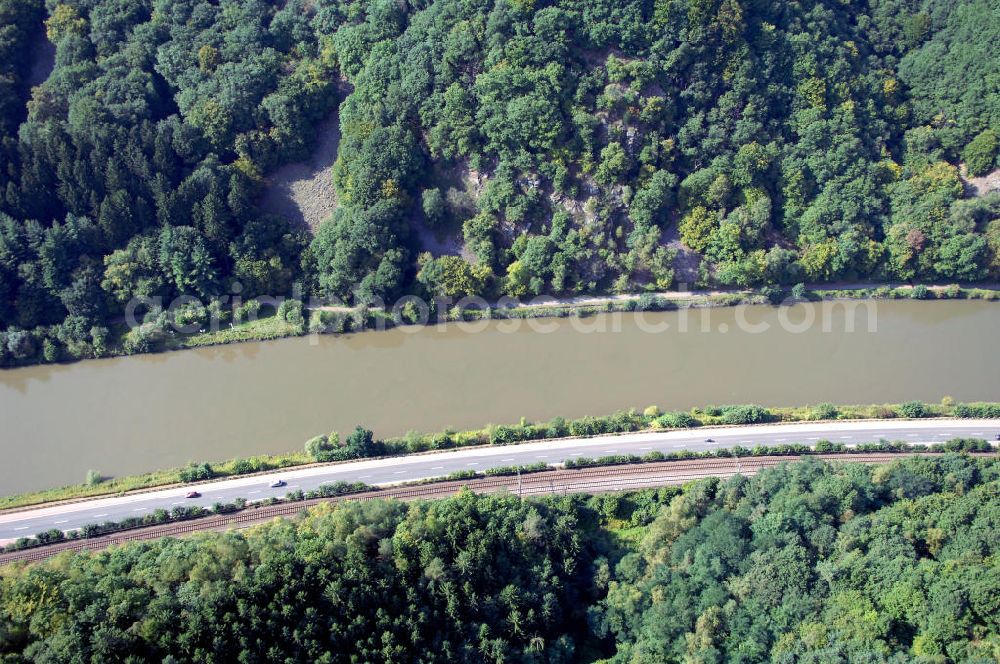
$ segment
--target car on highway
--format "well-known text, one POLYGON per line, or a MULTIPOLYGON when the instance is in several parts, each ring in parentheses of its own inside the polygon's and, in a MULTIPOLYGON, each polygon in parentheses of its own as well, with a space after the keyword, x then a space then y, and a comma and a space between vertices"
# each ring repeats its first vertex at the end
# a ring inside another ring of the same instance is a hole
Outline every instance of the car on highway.
POLYGON ((285 481, 279 479, 273 480, 275 481, 270 482, 269 486, 272 488, 277 488, 282 487, 286 485, 285 481))
POLYGON ((201 497, 201 494, 197 491, 189 491, 185 496, 185 498, 192 499, 201 497))
POLYGON ((712 443, 716 441, 712 438, 706 438, 705 441, 707 443, 712 443))

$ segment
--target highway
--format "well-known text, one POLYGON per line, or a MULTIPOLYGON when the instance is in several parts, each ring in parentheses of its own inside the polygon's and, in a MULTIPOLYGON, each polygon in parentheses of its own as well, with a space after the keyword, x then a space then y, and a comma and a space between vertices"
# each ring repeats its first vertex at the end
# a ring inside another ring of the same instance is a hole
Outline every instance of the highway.
POLYGON ((822 439, 849 445, 886 439, 917 443, 943 442, 955 438, 983 438, 993 441, 1000 432, 1000 419, 987 420, 904 420, 778 424, 736 427, 711 427, 656 433, 641 433, 472 448, 276 471, 272 473, 142 492, 118 497, 101 498, 0 514, 0 544, 54 528, 69 531, 85 525, 142 516, 155 510, 197 505, 205 507, 242 498, 253 501, 282 496, 293 490, 307 491, 339 480, 382 486, 442 476, 461 470, 483 471, 495 467, 540 463, 555 464, 577 456, 595 457, 630 454, 643 455, 655 450, 665 453, 687 450, 702 451, 735 446, 813 444, 822 439), (278 489, 269 487, 270 481, 280 479, 286 484, 278 489), (199 491, 202 497, 191 499, 184 498, 189 491, 199 491))

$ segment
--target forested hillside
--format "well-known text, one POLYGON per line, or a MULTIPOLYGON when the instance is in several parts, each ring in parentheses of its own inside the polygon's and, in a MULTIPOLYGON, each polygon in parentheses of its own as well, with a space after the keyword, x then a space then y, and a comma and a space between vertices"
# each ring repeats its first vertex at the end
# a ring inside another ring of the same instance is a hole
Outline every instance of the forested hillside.
POLYGON ((996 168, 1000 127, 999 0, 873 0, 845 3, 732 0, 416 0, 45 0, 2 0, 0 43, 0 324, 6 331, 0 351, 16 360, 37 353, 42 341, 77 356, 101 352, 108 323, 134 295, 226 295, 238 281, 243 296, 290 293, 293 286, 358 302, 407 293, 486 296, 666 289, 676 282, 740 287, 842 279, 976 280, 1000 277, 1000 194, 964 199, 960 165, 976 176, 996 168), (316 126, 338 108, 342 134, 334 176, 338 210, 314 233, 256 209, 262 188, 278 165, 308 156, 316 126), (43 84, 29 91, 23 83, 33 41, 42 30, 57 47, 55 68, 43 84), (422 253, 430 233, 460 239, 459 256, 422 253))
POLYGON ((880 467, 803 462, 768 470, 752 479, 711 480, 622 496, 572 496, 522 502, 514 496, 478 497, 468 492, 448 500, 410 504, 376 502, 317 508, 298 522, 277 521, 245 533, 205 534, 197 538, 134 544, 102 553, 62 557, 28 568, 0 570, 0 661, 91 661, 530 662, 609 661, 641 663, 776 662, 996 662, 1000 647, 1000 463, 956 456, 912 459, 880 467))

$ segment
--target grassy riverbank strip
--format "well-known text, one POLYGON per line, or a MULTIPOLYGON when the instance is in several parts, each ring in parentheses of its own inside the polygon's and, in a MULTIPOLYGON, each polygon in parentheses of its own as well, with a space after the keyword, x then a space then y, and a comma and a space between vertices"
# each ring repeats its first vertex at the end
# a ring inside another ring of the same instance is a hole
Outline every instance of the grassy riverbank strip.
POLYGON ((754 405, 711 406, 684 411, 664 412, 654 405, 640 412, 633 409, 602 417, 586 417, 570 420, 558 417, 545 422, 529 422, 525 420, 513 425, 490 425, 481 429, 430 433, 410 432, 403 436, 377 440, 371 431, 359 427, 342 441, 338 433, 314 437, 306 442, 304 451, 280 455, 261 455, 218 462, 192 463, 185 467, 115 478, 101 478, 98 472, 88 473, 88 483, 0 498, 0 509, 21 508, 60 501, 89 499, 187 483, 222 479, 320 463, 334 463, 366 458, 404 455, 484 445, 505 445, 535 441, 590 437, 599 435, 680 430, 706 426, 829 421, 855 421, 906 418, 911 419, 942 417, 971 418, 1000 418, 1000 403, 956 404, 947 396, 938 405, 913 401, 901 404, 849 405, 820 404, 800 407, 770 408, 754 405))
POLYGON ((245 342, 256 342, 314 334, 341 334, 390 329, 401 326, 493 320, 581 317, 607 313, 676 311, 680 309, 762 305, 784 306, 797 303, 837 300, 953 300, 958 299, 1000 301, 1000 288, 970 285, 880 285, 816 286, 810 289, 800 284, 794 287, 768 286, 753 290, 671 291, 538 299, 523 303, 477 303, 423 312, 413 301, 395 308, 307 306, 296 299, 285 299, 279 305, 265 307, 253 299, 233 311, 215 303, 205 306, 193 302, 172 311, 148 317, 143 324, 132 329, 120 322, 92 329, 92 340, 66 343, 46 335, 44 329, 24 332, 32 338, 19 345, 19 355, 0 351, 0 368, 170 351, 245 342))
MULTIPOLYGON (((456 481, 469 481, 499 476, 530 475, 558 470, 560 466, 566 469, 580 469, 703 459, 742 458, 784 456, 791 457, 882 453, 905 455, 955 453, 989 453, 995 451, 990 443, 982 439, 955 438, 946 442, 927 445, 915 445, 900 441, 881 441, 850 446, 823 440, 812 446, 801 444, 723 448, 705 451, 685 450, 667 453, 653 451, 643 455, 617 455, 594 458, 581 457, 552 465, 541 462, 526 465, 498 467, 480 471, 458 471, 445 476, 401 483, 397 487, 423 486, 456 481)), ((196 519, 213 515, 240 512, 248 508, 251 503, 240 497, 230 503, 217 503, 210 508, 192 507, 177 507, 170 511, 161 509, 140 517, 89 524, 67 532, 53 529, 22 538, 0 549, 0 554, 36 548, 69 540, 90 539, 129 530, 196 519)), ((364 483, 339 481, 308 491, 289 491, 284 498, 271 498, 258 502, 259 506, 301 502, 325 498, 344 498, 379 490, 364 483)))

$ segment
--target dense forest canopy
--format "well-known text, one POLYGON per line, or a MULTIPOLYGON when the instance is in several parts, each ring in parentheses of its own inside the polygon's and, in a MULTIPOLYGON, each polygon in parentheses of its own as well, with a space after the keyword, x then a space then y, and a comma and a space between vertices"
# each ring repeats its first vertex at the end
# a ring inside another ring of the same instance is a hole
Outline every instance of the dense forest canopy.
POLYGON ((299 521, 277 521, 248 531, 133 544, 100 553, 63 555, 38 566, 0 569, 0 661, 397 662, 583 662, 681 663, 739 662, 894 663, 996 662, 1000 647, 1000 463, 952 455, 934 459, 911 459, 880 467, 808 461, 770 469, 751 479, 712 480, 624 495, 557 497, 526 501, 508 495, 479 496, 466 492, 447 500, 409 504, 376 502, 321 506, 299 521))
POLYGON ((287 295, 298 282, 305 292, 364 302, 406 294, 513 296, 666 289, 676 282, 740 287, 856 278, 975 280, 1000 277, 1000 194, 966 197, 961 168, 976 177, 996 169, 1000 128, 999 0, 872 0, 844 3, 741 0, 286 0, 0 0, 0 328, 7 328, 0 351, 15 358, 32 354, 39 341, 98 354, 107 324, 133 296, 211 296, 230 293, 287 295), (308 156, 317 123, 338 108, 342 135, 333 176, 339 209, 312 234, 256 207, 262 188, 277 165, 308 156), (54 67, 45 82, 29 90, 26 79, 41 32, 57 47, 54 67), (427 232, 460 238, 462 252, 436 256, 423 251, 427 232))

